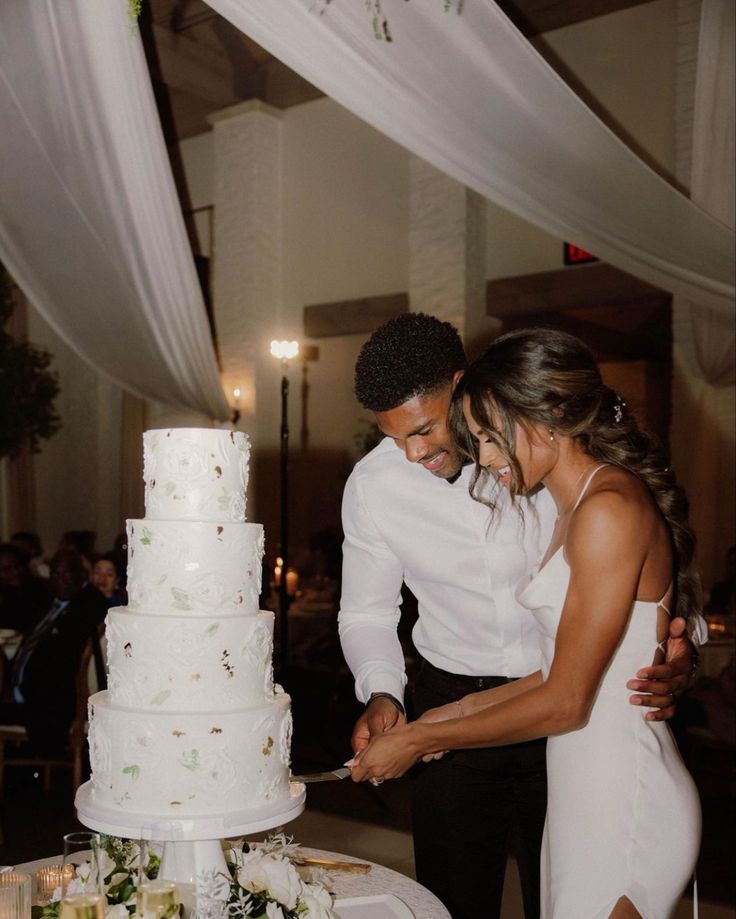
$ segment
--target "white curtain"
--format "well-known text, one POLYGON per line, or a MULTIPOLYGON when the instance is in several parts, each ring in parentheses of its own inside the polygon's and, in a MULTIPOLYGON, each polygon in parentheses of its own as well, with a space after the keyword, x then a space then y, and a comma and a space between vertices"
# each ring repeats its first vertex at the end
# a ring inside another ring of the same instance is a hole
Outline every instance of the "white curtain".
POLYGON ((0 5, 0 258, 33 304, 60 335, 84 360, 135 394, 223 419, 230 414, 219 380, 206 314, 178 203, 138 31, 127 17, 127 0, 1 0, 0 5))
POLYGON ((444 11, 443 0, 382 0, 394 42, 375 40, 364 4, 358 0, 337 0, 328 4, 314 0, 207 0, 214 9, 319 88, 385 134, 467 186, 558 237, 575 242, 619 268, 659 286, 731 315, 734 310, 734 234, 653 172, 594 115, 530 45, 491 0, 464 0, 461 13, 444 11))
MULTIPOLYGON (((690 306, 694 352, 699 376, 687 434, 689 442, 697 445, 698 460, 692 466, 687 484, 691 502, 691 520, 698 536, 698 559, 708 585, 721 574, 722 561, 734 538, 733 506, 734 502, 733 468, 734 464, 734 413, 736 374, 736 329, 732 319, 695 300, 690 306), (727 476, 714 474, 714 470, 724 470, 727 476)), ((735 73, 733 0, 703 0, 700 26, 693 120, 691 195, 693 200, 725 224, 734 228, 736 155, 734 144, 735 73)))
MULTIPOLYGON (((693 122, 693 144, 691 194, 693 201, 729 227, 734 228, 736 197, 735 189, 736 153, 734 139, 735 75, 734 52, 734 0, 703 0, 699 42, 693 122)), ((736 329, 733 323, 704 306, 692 304, 694 341, 699 365, 705 380, 715 386, 733 386, 736 381, 736 329)))

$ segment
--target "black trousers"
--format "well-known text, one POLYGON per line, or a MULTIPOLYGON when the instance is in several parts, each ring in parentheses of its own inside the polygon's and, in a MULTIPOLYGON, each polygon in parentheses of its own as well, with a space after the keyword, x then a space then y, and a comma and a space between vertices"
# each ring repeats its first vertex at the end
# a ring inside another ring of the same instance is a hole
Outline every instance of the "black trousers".
MULTIPOLYGON (((454 919, 499 919, 505 870, 508 853, 513 850, 519 868, 526 919, 539 919, 540 852, 546 809, 545 739, 507 746, 451 752, 440 760, 418 766, 413 787, 413 829, 417 879, 442 901, 454 919)), ((416 718, 427 709, 456 700, 471 692, 492 688, 511 681, 503 677, 471 677, 447 673, 423 661, 412 698, 416 718)))

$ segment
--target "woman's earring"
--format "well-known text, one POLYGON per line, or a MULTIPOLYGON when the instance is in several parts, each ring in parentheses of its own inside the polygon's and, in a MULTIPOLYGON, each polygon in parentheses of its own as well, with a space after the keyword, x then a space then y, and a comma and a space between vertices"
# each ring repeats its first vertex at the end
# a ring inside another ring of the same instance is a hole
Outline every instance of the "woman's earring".
POLYGON ((549 429, 549 437, 550 441, 554 441, 555 440, 554 431, 553 429, 549 429))

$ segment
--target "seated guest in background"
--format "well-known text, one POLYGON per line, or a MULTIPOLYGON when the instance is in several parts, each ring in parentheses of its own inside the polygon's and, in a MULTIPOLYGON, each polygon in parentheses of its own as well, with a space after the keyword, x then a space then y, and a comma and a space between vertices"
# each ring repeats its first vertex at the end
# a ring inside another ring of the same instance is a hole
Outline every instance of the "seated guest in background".
POLYGON ((85 585, 85 576, 81 558, 74 550, 58 550, 51 562, 51 585, 54 598, 46 614, 23 640, 12 663, 5 694, 6 701, 0 704, 0 724, 23 724, 28 729, 30 745, 40 752, 59 752, 64 748, 75 710, 76 692, 76 679, 82 653, 87 641, 92 638, 100 685, 104 687, 104 671, 99 645, 99 627, 106 613, 105 602, 96 589, 85 585))
POLYGON ((28 531, 18 531, 11 536, 11 543, 17 546, 27 554, 29 568, 34 577, 42 578, 48 580, 50 573, 49 566, 43 555, 43 551, 40 538, 37 533, 28 531))
POLYGON ((118 560, 112 552, 98 557, 93 566, 90 582, 103 596, 108 608, 124 605, 126 601, 125 592, 121 588, 121 573, 118 567, 118 560))
POLYGON ((31 631, 35 625, 48 609, 51 598, 51 592, 47 582, 33 577, 29 568, 27 555, 23 550, 14 544, 7 543, 0 545, 0 627, 12 629, 25 633, 31 631))
POLYGON ((126 594, 127 599, 127 560, 128 556, 127 549, 127 534, 124 530, 116 536, 113 547, 110 554, 115 558, 120 580, 119 588, 126 594))
POLYGON ((73 530, 64 532, 61 538, 59 548, 62 549, 71 549, 77 552, 82 559, 84 567, 88 577, 91 575, 95 552, 96 532, 89 530, 73 530))

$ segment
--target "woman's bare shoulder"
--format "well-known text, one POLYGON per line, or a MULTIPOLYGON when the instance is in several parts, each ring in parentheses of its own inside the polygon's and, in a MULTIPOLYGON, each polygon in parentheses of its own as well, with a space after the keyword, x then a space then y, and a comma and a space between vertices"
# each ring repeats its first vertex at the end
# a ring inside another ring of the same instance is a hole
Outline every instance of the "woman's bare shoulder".
POLYGON ((632 547, 646 544, 658 524, 659 514, 649 489, 636 475, 622 468, 610 465, 602 469, 592 481, 570 522, 567 541, 572 545, 594 540, 601 546, 609 546, 613 543, 623 543, 632 547))

